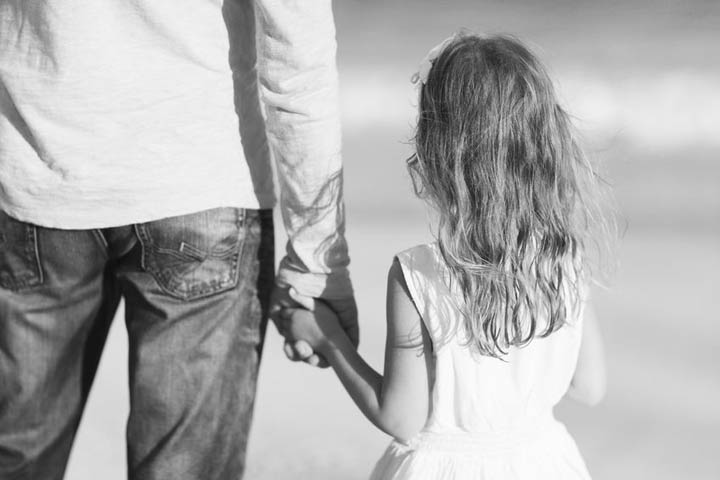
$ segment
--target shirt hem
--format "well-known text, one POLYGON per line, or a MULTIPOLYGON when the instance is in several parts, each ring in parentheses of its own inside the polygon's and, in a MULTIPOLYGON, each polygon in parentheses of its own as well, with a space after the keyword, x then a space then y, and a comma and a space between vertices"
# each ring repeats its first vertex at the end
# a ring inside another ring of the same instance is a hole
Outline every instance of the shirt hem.
POLYGON ((76 204, 72 205, 67 204, 62 207, 55 205, 40 205, 31 208, 0 202, 0 209, 13 218, 42 227, 69 230, 82 230, 117 227, 148 222, 170 217, 185 215, 215 208, 228 207, 251 209, 270 209, 274 207, 274 203, 266 198, 259 200, 231 200, 220 198, 169 205, 155 205, 150 208, 123 209, 119 208, 103 208, 91 205, 76 204))

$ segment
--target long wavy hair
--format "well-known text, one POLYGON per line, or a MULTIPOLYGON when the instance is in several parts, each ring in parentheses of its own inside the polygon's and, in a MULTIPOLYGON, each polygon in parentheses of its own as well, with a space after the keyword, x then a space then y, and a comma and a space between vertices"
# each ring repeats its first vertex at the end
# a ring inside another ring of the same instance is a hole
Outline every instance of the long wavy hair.
POLYGON ((451 282, 457 285, 465 301, 461 308, 467 341, 482 354, 500 358, 513 346, 522 347, 538 336, 545 337, 560 328, 579 306, 591 270, 589 250, 601 251, 613 225, 604 212, 602 182, 582 151, 568 114, 559 106, 553 85, 543 66, 525 46, 513 37, 460 34, 447 44, 434 61, 420 90, 418 123, 415 135, 415 154, 408 162, 416 193, 440 211, 436 235, 440 251, 449 270, 451 282))

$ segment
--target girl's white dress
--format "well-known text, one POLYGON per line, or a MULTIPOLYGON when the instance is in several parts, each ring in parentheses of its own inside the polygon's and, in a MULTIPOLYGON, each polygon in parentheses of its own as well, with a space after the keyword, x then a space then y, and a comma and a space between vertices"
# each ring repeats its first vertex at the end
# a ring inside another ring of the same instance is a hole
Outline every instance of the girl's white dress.
POLYGON ((461 333, 443 342, 443 334, 461 318, 448 286, 448 273, 436 244, 420 245, 397 255, 412 297, 433 342, 435 368, 429 418, 423 430, 406 444, 393 441, 377 464, 371 476, 372 480, 408 479, 448 480, 453 479, 536 480, 590 479, 589 474, 574 441, 562 424, 554 418, 553 408, 567 391, 576 366, 581 338, 582 309, 560 329, 546 338, 537 338, 525 347, 512 349, 503 360, 476 354, 462 344, 461 333))

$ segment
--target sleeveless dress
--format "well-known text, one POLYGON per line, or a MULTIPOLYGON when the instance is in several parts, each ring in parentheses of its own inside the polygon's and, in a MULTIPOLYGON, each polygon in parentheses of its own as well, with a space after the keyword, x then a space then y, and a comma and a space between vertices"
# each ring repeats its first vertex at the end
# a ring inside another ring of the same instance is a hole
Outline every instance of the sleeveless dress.
POLYGON ((553 408, 567 391, 575 369, 580 345, 582 324, 582 309, 565 325, 548 337, 535 339, 523 348, 513 348, 502 360, 477 354, 462 344, 461 332, 448 339, 446 332, 461 319, 456 296, 449 291, 449 275, 436 244, 428 244, 412 248, 397 255, 413 300, 431 337, 433 345, 434 375, 428 421, 422 431, 406 443, 392 442, 373 470, 371 480, 458 480, 462 479, 497 480, 566 480, 591 479, 574 441, 562 424, 554 418, 553 408))

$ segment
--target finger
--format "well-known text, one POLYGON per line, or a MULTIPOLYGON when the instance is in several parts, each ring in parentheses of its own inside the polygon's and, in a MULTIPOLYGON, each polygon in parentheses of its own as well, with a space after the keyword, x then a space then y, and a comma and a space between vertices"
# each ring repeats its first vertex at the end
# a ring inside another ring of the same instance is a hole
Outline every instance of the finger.
POLYGON ((283 337, 287 336, 286 335, 286 331, 285 327, 278 322, 273 322, 279 335, 280 335, 283 337))
POLYGON ((292 344, 289 342, 285 342, 283 349, 288 359, 292 361, 297 361, 298 359, 296 358, 295 351, 292 344))
POLYGON ((315 354, 303 360, 310 365, 319 368, 329 368, 329 362, 319 355, 315 354))
POLYGON ((359 336, 358 313, 356 304, 354 298, 351 296, 346 298, 334 299, 327 299, 326 301, 338 316, 343 329, 346 333, 352 344, 357 348, 359 341, 359 336))
POLYGON ((314 298, 300 294, 295 288, 291 287, 288 292, 291 299, 298 303, 304 308, 313 312, 315 308, 315 302, 314 298))
POLYGON ((296 309, 294 308, 287 307, 282 309, 277 312, 277 316, 282 320, 284 321, 288 321, 292 319, 293 314, 296 309))
POLYGON ((329 363, 324 357, 320 356, 318 356, 318 361, 316 365, 319 368, 327 368, 329 367, 329 363))
POLYGON ((300 358, 301 360, 308 361, 308 359, 314 355, 314 352, 311 346, 305 341, 300 340, 294 343, 294 348, 296 356, 300 358))
POLYGON ((286 336, 286 332, 290 330, 291 323, 294 315, 300 309, 294 308, 285 308, 276 313, 276 314, 272 319, 275 323, 279 331, 282 331, 283 336, 286 336))
POLYGON ((313 366, 317 367, 319 363, 320 359, 319 355, 313 354, 310 356, 303 360, 310 365, 313 366))
POLYGON ((280 335, 281 335, 285 338, 288 330, 288 325, 291 318, 285 315, 283 311, 279 311, 274 316, 270 316, 272 321, 280 335))
POLYGON ((358 326, 354 326, 356 327, 349 328, 346 332, 354 347, 357 348, 359 345, 359 330, 358 326))
POLYGON ((297 307, 298 305, 289 295, 288 290, 289 288, 285 286, 276 285, 273 290, 271 295, 269 311, 271 316, 275 314, 283 308, 290 307, 297 307))
POLYGON ((272 317, 279 315, 280 313, 289 308, 298 308, 299 306, 297 303, 288 301, 289 302, 279 302, 272 306, 269 311, 269 315, 272 317))
POLYGON ((344 325, 344 329, 354 347, 357 348, 359 344, 360 336, 359 324, 356 321, 348 325, 344 325))
POLYGON ((277 316, 271 316, 270 319, 275 326, 279 334, 285 337, 286 327, 286 322, 276 315, 277 316))
POLYGON ((341 325, 346 334, 351 342, 356 349, 359 344, 359 326, 356 321, 349 322, 345 319, 339 316, 341 325))

